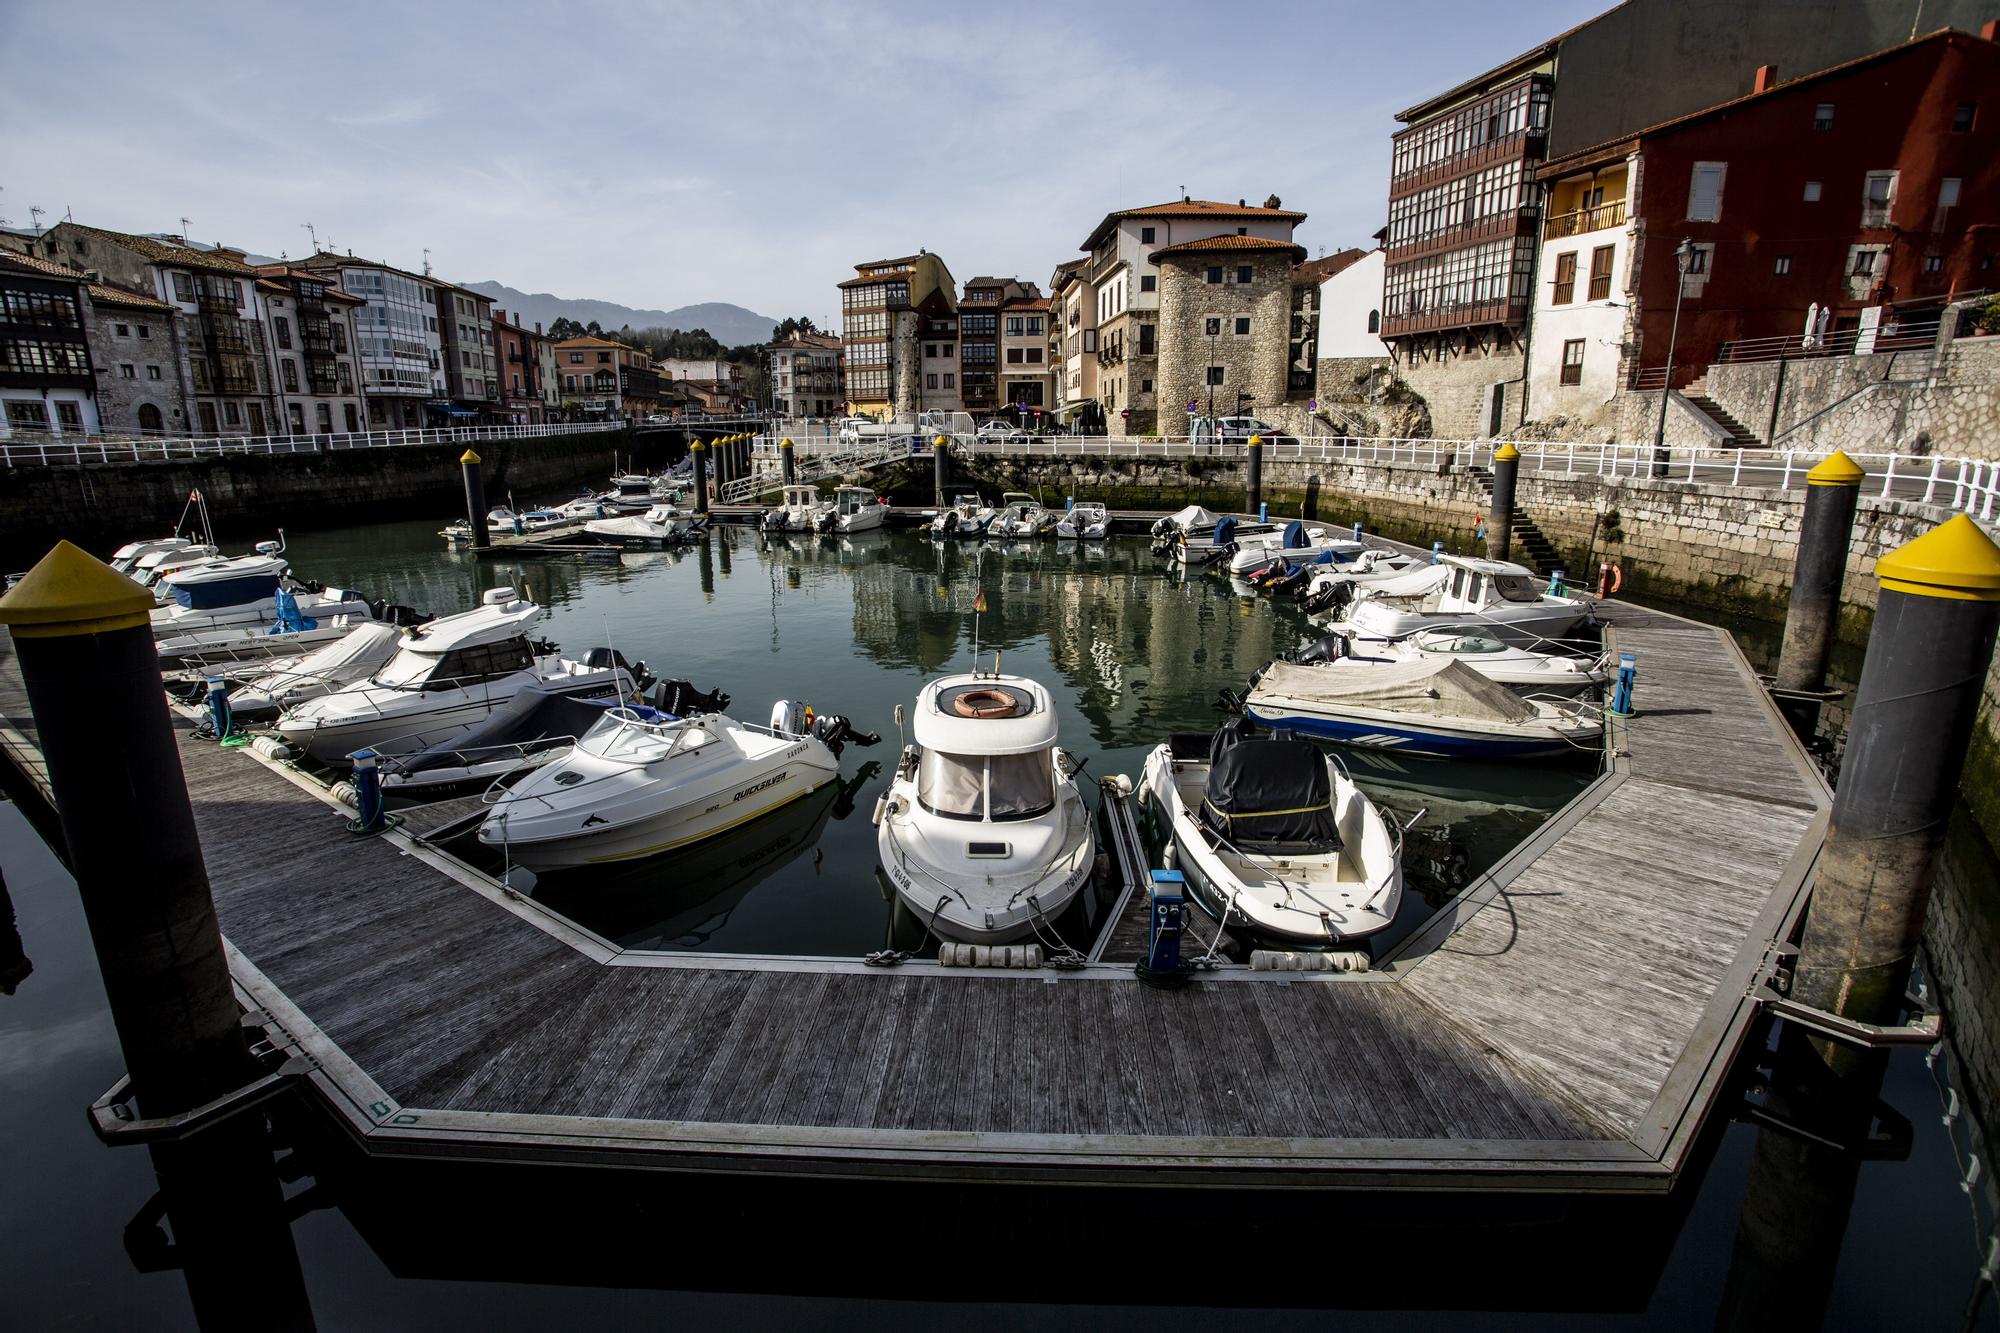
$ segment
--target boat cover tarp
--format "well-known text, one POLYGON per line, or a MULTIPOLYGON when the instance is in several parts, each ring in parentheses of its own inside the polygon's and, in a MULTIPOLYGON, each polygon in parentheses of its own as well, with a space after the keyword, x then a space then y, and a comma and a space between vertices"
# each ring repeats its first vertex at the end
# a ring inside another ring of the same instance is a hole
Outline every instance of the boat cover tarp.
POLYGON ((1332 786, 1325 754, 1309 741, 1258 738, 1237 740, 1221 748, 1212 761, 1200 813, 1201 822, 1245 852, 1274 854, 1321 853, 1339 849, 1340 841, 1332 800, 1332 786))
POLYGON ((1218 520, 1218 516, 1200 505, 1190 505, 1170 516, 1169 522, 1176 530, 1187 531, 1212 527, 1218 520))
POLYGON ((499 758, 508 748, 580 736, 604 716, 616 699, 589 700, 538 690, 523 690, 492 711, 481 725, 428 748, 385 761, 384 771, 407 776, 436 768, 465 766, 469 763, 499 758))
POLYGON ((1502 723, 1521 723, 1538 715, 1533 705, 1460 661, 1431 659, 1402 663, 1375 664, 1356 661, 1322 666, 1273 661, 1247 698, 1253 710, 1260 700, 1279 697, 1333 712, 1345 708, 1371 709, 1434 717, 1458 717, 1502 723))
POLYGON ((1387 599, 1403 597, 1424 597, 1448 583, 1452 571, 1447 565, 1419 566, 1386 579, 1379 580, 1366 587, 1367 595, 1376 599, 1387 599))

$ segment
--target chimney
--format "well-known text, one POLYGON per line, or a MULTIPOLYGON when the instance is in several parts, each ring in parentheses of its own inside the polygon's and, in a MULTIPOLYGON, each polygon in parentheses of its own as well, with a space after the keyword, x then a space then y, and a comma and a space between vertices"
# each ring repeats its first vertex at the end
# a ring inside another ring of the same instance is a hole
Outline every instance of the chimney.
POLYGON ((535 324, 535 331, 537 335, 543 335, 543 328, 542 323, 538 321, 535 324))
POLYGON ((1774 64, 1759 65, 1755 75, 1754 92, 1759 94, 1769 91, 1777 85, 1778 66, 1774 64))

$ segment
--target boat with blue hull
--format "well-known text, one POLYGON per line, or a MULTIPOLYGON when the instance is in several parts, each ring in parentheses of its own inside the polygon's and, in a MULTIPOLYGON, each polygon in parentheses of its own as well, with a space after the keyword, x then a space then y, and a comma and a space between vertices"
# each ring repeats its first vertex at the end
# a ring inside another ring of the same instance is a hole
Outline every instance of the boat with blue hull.
POLYGON ((1460 661, 1387 662, 1378 668, 1338 670, 1279 661, 1269 665, 1242 702, 1244 714, 1261 725, 1354 747, 1440 757, 1497 760, 1535 759, 1571 755, 1596 748, 1604 733, 1600 718, 1580 700, 1527 699, 1485 678, 1460 661))

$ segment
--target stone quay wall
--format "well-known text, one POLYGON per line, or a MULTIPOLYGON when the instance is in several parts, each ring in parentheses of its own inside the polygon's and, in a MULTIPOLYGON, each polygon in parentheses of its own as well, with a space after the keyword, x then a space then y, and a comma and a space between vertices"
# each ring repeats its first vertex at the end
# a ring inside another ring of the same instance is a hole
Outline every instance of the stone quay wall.
MULTIPOLYGON (((193 460, 0 468, 0 559, 8 569, 24 569, 62 537, 101 553, 137 537, 166 532, 181 513, 191 490, 201 490, 219 535, 236 538, 269 533, 279 526, 298 529, 435 516, 441 526, 464 512, 461 457, 467 446, 460 443, 303 454, 239 455, 193 460)), ((664 463, 679 436, 618 431, 506 441, 482 441, 471 446, 482 458, 488 504, 503 504, 510 490, 523 505, 556 500, 581 483, 601 487, 619 462, 638 454, 641 462, 664 463)))
POLYGON ((1706 379, 1708 396, 1762 438, 1769 429, 1774 395, 1779 400, 1774 447, 1827 452, 1837 448, 1855 452, 1915 451, 2000 460, 2000 337, 1984 336, 1947 340, 1935 354, 1927 350, 1789 361, 1742 364, 1711 366, 1706 379))

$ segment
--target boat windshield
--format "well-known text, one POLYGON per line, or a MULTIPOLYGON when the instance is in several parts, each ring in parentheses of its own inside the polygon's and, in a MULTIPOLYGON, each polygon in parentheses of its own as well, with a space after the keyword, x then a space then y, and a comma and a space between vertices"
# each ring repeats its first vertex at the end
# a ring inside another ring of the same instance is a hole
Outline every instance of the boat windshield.
POLYGON ((926 750, 918 770, 918 799, 930 812, 953 819, 1005 821, 1026 819, 1048 812, 1054 805, 1054 771, 1050 752, 1043 750, 1020 755, 968 756, 926 750))
POLYGON ((1534 602, 1539 599, 1540 593, 1532 581, 1525 576, 1517 575, 1502 575, 1493 577, 1491 581, 1495 590, 1502 599, 1512 602, 1534 602))
POLYGON ((526 639, 514 638, 497 643, 456 648, 443 653, 417 652, 405 647, 373 679, 379 685, 437 691, 462 688, 482 682, 503 678, 533 666, 533 653, 526 639))

